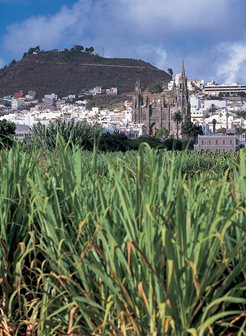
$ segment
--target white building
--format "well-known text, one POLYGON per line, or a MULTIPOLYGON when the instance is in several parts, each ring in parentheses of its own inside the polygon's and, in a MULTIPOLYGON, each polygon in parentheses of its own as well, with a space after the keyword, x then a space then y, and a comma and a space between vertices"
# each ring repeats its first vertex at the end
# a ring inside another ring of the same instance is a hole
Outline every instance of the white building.
POLYGON ((26 100, 30 101, 34 101, 36 97, 36 91, 32 90, 28 91, 28 92, 26 96, 25 95, 26 100))
POLYGON ((215 128, 217 130, 224 128, 225 129, 233 129, 236 127, 241 127, 246 129, 246 120, 245 120, 242 118, 235 118, 233 115, 229 114, 227 110, 223 110, 225 111, 219 111, 215 114, 209 117, 204 119, 204 123, 208 124, 211 131, 213 130, 213 120, 215 120, 216 121, 215 128))
POLYGON ((49 99, 56 101, 58 98, 58 96, 54 93, 50 93, 52 94, 48 94, 44 95, 44 98, 49 99))
POLYGON ((201 106, 201 97, 195 95, 191 95, 190 98, 190 104, 191 110, 191 114, 201 114, 201 110, 200 112, 201 106))
POLYGON ((225 109, 227 106, 227 101, 225 100, 204 100, 204 108, 208 110, 212 108, 210 107, 214 107, 218 109, 225 109))
POLYGON ((238 134, 237 136, 239 142, 239 145, 246 146, 246 132, 245 132, 241 134, 238 134))
POLYGON ((202 90, 204 87, 204 80, 200 80, 188 79, 187 84, 188 89, 191 93, 192 92, 199 90, 202 90))
POLYGON ((97 95, 102 93, 102 87, 100 86, 98 86, 94 88, 91 90, 92 95, 97 95))
POLYGON ((132 121, 132 108, 127 108, 124 112, 125 114, 125 118, 124 116, 123 122, 127 123, 131 123, 132 121))
POLYGON ((117 127, 117 130, 124 133, 126 136, 132 139, 137 139, 135 138, 143 137, 147 136, 148 131, 145 125, 143 124, 127 124, 129 125, 117 127))
POLYGON ((214 82, 211 82, 204 86, 204 88, 203 92, 206 94, 214 96, 219 96, 220 94, 233 95, 237 95, 242 93, 246 93, 246 85, 239 85, 238 83, 226 84, 219 85, 214 82))
POLYGON ((114 88, 106 89, 106 95, 117 96, 118 92, 118 91, 117 87, 112 87, 114 88))

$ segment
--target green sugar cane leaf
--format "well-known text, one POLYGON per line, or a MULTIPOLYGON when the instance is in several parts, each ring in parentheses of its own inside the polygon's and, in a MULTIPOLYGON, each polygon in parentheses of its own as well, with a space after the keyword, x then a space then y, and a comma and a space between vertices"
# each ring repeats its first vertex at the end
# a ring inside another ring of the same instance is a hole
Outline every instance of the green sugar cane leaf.
POLYGON ((231 303, 246 304, 246 299, 237 297, 224 296, 217 299, 210 303, 206 308, 202 316, 201 322, 202 324, 205 320, 211 308, 218 305, 218 306, 222 303, 227 302, 231 303))
POLYGON ((234 310, 236 311, 228 311, 219 313, 210 317, 200 325, 198 329, 199 331, 199 336, 203 336, 205 333, 208 327, 212 326, 215 322, 228 316, 240 315, 243 312, 239 310, 234 310))

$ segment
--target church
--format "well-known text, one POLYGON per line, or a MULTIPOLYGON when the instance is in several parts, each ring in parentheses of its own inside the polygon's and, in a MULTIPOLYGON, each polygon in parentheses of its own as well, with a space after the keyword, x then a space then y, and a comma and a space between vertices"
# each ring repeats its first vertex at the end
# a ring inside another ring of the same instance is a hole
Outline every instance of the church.
POLYGON ((142 92, 140 79, 136 80, 133 102, 132 121, 136 124, 143 124, 146 126, 149 135, 155 134, 155 129, 164 128, 168 130, 170 135, 176 133, 176 124, 173 120, 173 116, 175 112, 180 111, 182 118, 182 122, 189 121, 191 117, 190 114, 190 110, 189 95, 187 85, 187 80, 185 72, 184 62, 182 62, 182 69, 179 81, 174 87, 172 92, 163 92, 159 94, 151 96, 147 93, 142 92))

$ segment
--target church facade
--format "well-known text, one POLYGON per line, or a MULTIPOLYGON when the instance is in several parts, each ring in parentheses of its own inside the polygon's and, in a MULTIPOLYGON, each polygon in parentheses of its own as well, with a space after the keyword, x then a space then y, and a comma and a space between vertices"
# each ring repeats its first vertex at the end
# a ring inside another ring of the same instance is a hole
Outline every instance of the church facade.
POLYGON ((137 124, 144 124, 148 131, 149 136, 155 133, 155 129, 162 128, 166 128, 169 132, 169 134, 173 134, 175 131, 175 124, 173 121, 173 116, 175 112, 180 111, 182 115, 182 122, 190 120, 190 108, 188 91, 187 84, 187 79, 185 73, 184 63, 182 63, 182 71, 178 85, 175 85, 172 93, 167 94, 164 92, 157 95, 151 96, 147 93, 142 93, 140 79, 136 81, 134 95, 133 100, 133 104, 132 121, 137 124))
POLYGON ((133 114, 132 119, 134 123, 138 123, 143 124, 147 127, 149 134, 152 134, 154 128, 160 128, 164 127, 168 129, 170 128, 171 117, 170 114, 170 108, 165 99, 164 95, 159 95, 158 97, 150 98, 148 94, 143 94, 141 90, 140 80, 138 80, 135 85, 135 93, 133 99, 133 114))

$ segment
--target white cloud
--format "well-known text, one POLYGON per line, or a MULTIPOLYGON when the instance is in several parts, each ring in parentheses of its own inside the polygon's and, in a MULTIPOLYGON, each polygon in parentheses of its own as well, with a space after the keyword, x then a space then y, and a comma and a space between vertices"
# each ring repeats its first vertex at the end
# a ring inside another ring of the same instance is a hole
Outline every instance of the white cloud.
POLYGON ((209 0, 120 0, 116 1, 112 0, 107 0, 109 9, 110 7, 115 16, 119 17, 121 22, 127 22, 132 26, 133 30, 145 33, 143 34, 154 33, 162 36, 169 33, 189 31, 191 32, 195 29, 196 31, 209 30, 220 27, 220 34, 222 28, 228 26, 228 19, 231 20, 235 5, 238 0, 209 0))
POLYGON ((219 45, 218 50, 224 54, 226 58, 219 66, 216 74, 228 83, 232 83, 240 80, 245 82, 246 74, 246 40, 241 42, 229 43, 223 43, 219 45))
MULTIPOLYGON (((218 41, 235 38, 231 34, 238 34, 238 28, 234 28, 244 19, 243 11, 238 10, 243 1, 239 0, 78 0, 74 5, 61 7, 55 15, 30 17, 22 22, 11 25, 7 28, 7 32, 3 38, 3 45, 10 58, 19 56, 30 47, 38 45, 44 49, 69 47, 75 44, 93 45, 100 54, 105 48, 105 55, 113 57, 129 57, 140 58, 150 62, 160 68, 176 67, 178 70, 182 59, 186 59, 191 75, 196 77, 203 76, 208 73, 216 74, 214 67, 218 62, 217 49, 211 52, 218 41), (206 51, 203 45, 203 35, 207 40, 210 45, 210 51, 206 51), (189 49, 189 38, 191 38, 193 50, 189 49)), ((235 50, 230 46, 228 53, 227 66, 228 71, 226 75, 220 68, 218 72, 219 76, 230 77, 232 73, 241 74, 235 67, 239 66, 242 70, 242 54, 245 50, 235 45, 235 50), (233 53, 236 49, 238 59, 233 61, 233 53)))
POLYGON ((6 64, 7 63, 3 60, 5 59, 0 58, 0 69, 3 68, 6 64))
POLYGON ((230 4, 239 0, 216 0, 216 6, 213 0, 127 0, 80 0, 71 7, 64 6, 54 16, 37 16, 31 17, 20 23, 13 24, 7 28, 7 33, 4 39, 4 45, 9 52, 14 53, 19 53, 33 45, 39 45, 44 48, 55 48, 66 41, 69 44, 82 39, 89 35, 89 38, 94 38, 98 44, 101 38, 113 38, 117 36, 123 39, 158 39, 162 36, 166 36, 171 33, 188 31, 192 32, 207 29, 217 28, 218 24, 222 29, 222 23, 226 21, 230 12, 231 8, 230 4))
POLYGON ((7 33, 4 38, 4 46, 10 53, 15 54, 22 52, 32 46, 38 45, 44 48, 50 48, 52 49, 56 47, 67 39, 68 43, 76 41, 77 37, 81 35, 87 23, 86 17, 87 18, 90 5, 90 0, 84 0, 78 2, 71 7, 63 6, 58 13, 52 16, 37 16, 31 17, 21 23, 13 24, 7 28, 7 33))
POLYGON ((167 60, 167 53, 163 46, 160 45, 144 44, 137 46, 136 47, 136 51, 134 52, 138 58, 143 59, 150 62, 157 67, 161 69, 165 69, 168 67, 167 60))

